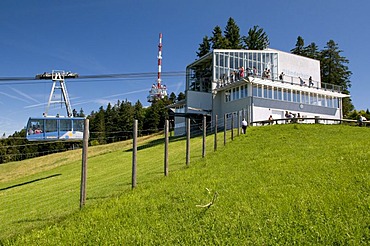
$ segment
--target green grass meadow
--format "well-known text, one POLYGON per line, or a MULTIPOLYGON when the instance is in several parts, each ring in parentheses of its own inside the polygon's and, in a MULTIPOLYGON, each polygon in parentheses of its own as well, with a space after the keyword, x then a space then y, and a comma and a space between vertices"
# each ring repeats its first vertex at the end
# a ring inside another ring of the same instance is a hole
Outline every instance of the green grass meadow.
POLYGON ((0 165, 0 245, 222 245, 370 245, 370 129, 339 125, 288 124, 248 128, 247 134, 237 136, 236 129, 232 141, 228 132, 227 144, 223 146, 223 133, 218 133, 218 150, 213 150, 214 135, 207 136, 206 156, 202 159, 202 137, 191 139, 191 159, 188 167, 185 163, 185 140, 172 138, 169 147, 169 176, 164 176, 164 146, 161 135, 141 139, 137 156, 137 187, 131 190, 132 141, 123 142, 101 146, 89 147, 87 190, 86 206, 81 211, 79 206, 81 167, 81 150, 60 153, 15 163, 0 165))

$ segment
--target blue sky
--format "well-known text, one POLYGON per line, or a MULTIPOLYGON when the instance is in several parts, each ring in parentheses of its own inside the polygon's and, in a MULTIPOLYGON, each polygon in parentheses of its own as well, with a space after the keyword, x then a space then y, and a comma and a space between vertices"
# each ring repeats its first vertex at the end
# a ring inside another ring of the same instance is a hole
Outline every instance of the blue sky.
MULTIPOLYGON (((270 47, 276 49, 289 52, 294 46, 299 35, 303 37, 306 45, 314 41, 322 49, 329 40, 333 39, 343 51, 342 55, 349 59, 349 69, 353 72, 350 91, 356 110, 370 108, 370 101, 369 97, 370 85, 368 73, 370 52, 366 45, 370 41, 369 18, 370 1, 365 0, 349 1, 340 0, 282 1, 271 0, 259 1, 249 1, 243 0, 225 1, 217 0, 211 1, 189 0, 185 1, 167 0, 147 1, 129 0, 66 0, 62 1, 50 0, 23 1, 18 0, 0 0, 0 28, 1 32, 0 45, 0 78, 9 77, 31 77, 44 72, 50 72, 54 69, 76 72, 82 76, 87 75, 145 73, 157 71, 158 35, 163 32, 162 72, 185 71, 185 66, 196 59, 196 52, 205 34, 211 36, 213 28, 218 25, 224 30, 228 18, 233 17, 240 29, 241 35, 247 35, 248 29, 256 25, 264 28, 270 39, 270 47)), ((82 108, 86 114, 98 110, 100 106, 106 107, 108 102, 115 103, 119 100, 140 101, 147 107, 146 97, 151 86, 157 79, 153 78, 90 81, 68 80, 66 82, 72 105, 78 111, 82 108)), ((0 82, 0 133, 8 135, 20 130, 24 127, 29 116, 42 116, 51 90, 52 82, 42 83, 21 83, 13 81, 9 83, 0 82)), ((169 92, 179 93, 184 90, 185 76, 170 76, 162 79, 169 92)), ((57 112, 64 114, 64 108, 50 108, 50 114, 57 112)))

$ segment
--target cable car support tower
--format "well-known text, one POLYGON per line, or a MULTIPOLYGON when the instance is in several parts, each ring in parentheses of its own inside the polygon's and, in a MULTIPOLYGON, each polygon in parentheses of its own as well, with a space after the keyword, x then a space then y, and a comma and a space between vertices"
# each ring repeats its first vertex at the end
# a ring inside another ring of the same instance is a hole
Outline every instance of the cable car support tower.
POLYGON ((36 78, 41 79, 50 79, 54 82, 53 83, 48 102, 46 109, 44 113, 44 117, 47 117, 50 106, 50 105, 55 104, 64 104, 67 112, 67 117, 73 117, 73 114, 72 109, 67 90, 65 82, 65 78, 76 78, 79 76, 75 73, 70 73, 72 72, 65 73, 64 71, 60 70, 53 70, 51 74, 50 73, 46 73, 39 75, 36 76, 36 78), (55 95, 57 90, 60 90, 60 94, 61 94, 60 100, 55 100, 55 95))

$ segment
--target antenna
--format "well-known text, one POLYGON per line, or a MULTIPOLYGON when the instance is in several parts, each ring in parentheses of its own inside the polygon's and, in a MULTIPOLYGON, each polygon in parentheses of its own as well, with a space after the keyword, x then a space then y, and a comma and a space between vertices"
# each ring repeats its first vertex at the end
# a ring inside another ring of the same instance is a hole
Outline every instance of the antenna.
POLYGON ((166 86, 161 84, 162 80, 161 81, 161 77, 162 57, 162 33, 159 34, 158 54, 157 59, 158 57, 158 71, 157 84, 153 84, 151 89, 147 98, 148 100, 148 102, 152 102, 156 100, 157 99, 161 99, 168 95, 167 94, 166 86))
POLYGON ((159 36, 158 54, 158 72, 157 87, 160 88, 161 86, 161 74, 162 58, 162 33, 160 33, 159 36))

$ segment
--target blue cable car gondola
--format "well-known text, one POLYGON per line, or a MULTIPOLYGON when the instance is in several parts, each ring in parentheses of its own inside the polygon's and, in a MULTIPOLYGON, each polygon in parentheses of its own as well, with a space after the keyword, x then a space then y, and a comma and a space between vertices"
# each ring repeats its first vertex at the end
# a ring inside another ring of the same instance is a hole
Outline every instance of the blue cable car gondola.
POLYGON ((51 79, 53 83, 47 107, 43 117, 30 117, 26 127, 26 138, 30 141, 57 141, 61 140, 68 141, 72 141, 83 140, 84 126, 85 117, 73 117, 73 114, 70 103, 64 80, 66 78, 78 78, 77 74, 69 72, 65 73, 64 71, 55 70, 50 73, 45 73, 40 75, 36 75, 36 79, 51 79), (51 104, 64 104, 67 112, 67 117, 59 116, 47 116, 48 110, 51 104), (61 99, 57 101, 52 100, 56 89, 61 89, 61 99), (55 85, 58 81, 59 85, 55 85))
POLYGON ((83 139, 84 126, 84 122, 85 118, 79 117, 70 118, 60 117, 40 117, 38 118, 30 117, 27 124, 27 140, 32 141, 55 141, 59 140, 74 141, 83 139))

